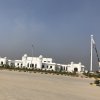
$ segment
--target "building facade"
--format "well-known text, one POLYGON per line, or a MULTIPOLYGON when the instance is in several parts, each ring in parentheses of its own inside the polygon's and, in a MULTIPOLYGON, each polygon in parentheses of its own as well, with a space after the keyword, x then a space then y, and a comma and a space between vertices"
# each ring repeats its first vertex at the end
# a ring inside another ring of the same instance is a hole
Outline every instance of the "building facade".
POLYGON ((77 64, 73 62, 72 62, 69 64, 60 64, 53 62, 53 59, 51 58, 45 58, 41 55, 38 57, 28 57, 27 53, 26 55, 25 53, 24 56, 23 55, 21 60, 10 60, 6 58, 8 57, 1 58, 0 56, 0 66, 4 65, 8 65, 16 68, 21 68, 34 69, 49 70, 56 71, 71 72, 75 72, 73 71, 79 72, 83 72, 85 68, 85 66, 80 63, 82 62, 77 63, 77 64))

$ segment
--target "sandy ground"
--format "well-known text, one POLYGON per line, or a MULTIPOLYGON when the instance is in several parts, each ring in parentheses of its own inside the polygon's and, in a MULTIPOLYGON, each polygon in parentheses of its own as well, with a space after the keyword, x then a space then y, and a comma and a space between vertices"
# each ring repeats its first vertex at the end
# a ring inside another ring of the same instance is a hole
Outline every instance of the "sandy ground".
POLYGON ((37 73, 21 72, 13 71, 9 71, 1 70, 0 73, 0 100, 100 100, 100 87, 92 86, 88 84, 91 82, 93 82, 93 79, 77 78, 65 76, 59 75, 53 75, 37 73))

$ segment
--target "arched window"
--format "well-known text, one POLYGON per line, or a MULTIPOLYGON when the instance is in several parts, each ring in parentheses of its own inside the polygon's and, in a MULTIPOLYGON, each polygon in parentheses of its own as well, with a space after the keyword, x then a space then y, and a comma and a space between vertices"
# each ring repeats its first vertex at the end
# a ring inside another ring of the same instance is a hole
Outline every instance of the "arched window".
POLYGON ((3 61, 1 61, 1 65, 3 65, 3 61))
POLYGON ((21 66, 22 68, 22 63, 21 66))
POLYGON ((37 64, 35 64, 35 68, 37 68, 37 64))
POLYGON ((42 68, 44 68, 44 65, 42 63, 42 68))
POLYGON ((32 64, 32 67, 34 67, 34 64, 32 64))
POLYGON ((27 67, 29 67, 29 63, 28 62, 27 67))
POLYGON ((78 72, 78 68, 74 68, 74 72, 78 72))
POLYGON ((52 66, 49 67, 52 68, 52 66))

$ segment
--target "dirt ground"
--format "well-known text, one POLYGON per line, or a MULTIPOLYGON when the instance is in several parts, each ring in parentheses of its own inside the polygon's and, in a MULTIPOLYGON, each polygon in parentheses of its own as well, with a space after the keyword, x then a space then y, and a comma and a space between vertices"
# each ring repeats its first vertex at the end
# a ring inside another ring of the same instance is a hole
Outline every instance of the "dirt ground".
POLYGON ((92 86, 88 83, 93 82, 93 79, 89 79, 65 76, 61 75, 55 75, 45 74, 37 73, 21 72, 13 71, 1 70, 0 73, 0 100, 100 100, 100 87, 92 86))

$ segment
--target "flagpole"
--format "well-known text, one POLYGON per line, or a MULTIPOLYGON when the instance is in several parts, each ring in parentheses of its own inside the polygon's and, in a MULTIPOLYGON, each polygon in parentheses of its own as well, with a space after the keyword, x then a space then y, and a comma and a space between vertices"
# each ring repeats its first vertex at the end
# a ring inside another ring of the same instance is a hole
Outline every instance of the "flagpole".
POLYGON ((93 41, 92 43, 93 39, 93 35, 91 35, 91 57, 90 66, 90 70, 92 73, 92 69, 93 59, 93 41))

